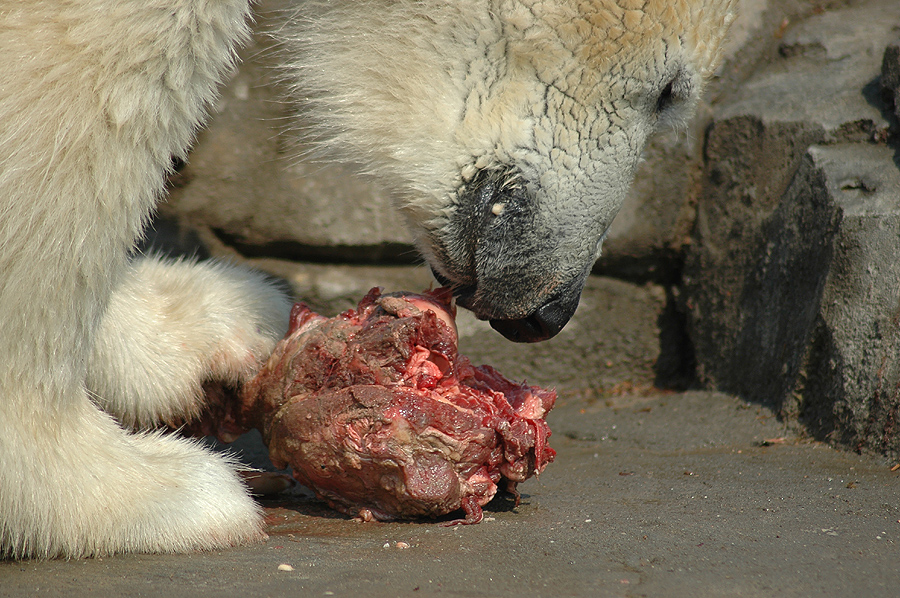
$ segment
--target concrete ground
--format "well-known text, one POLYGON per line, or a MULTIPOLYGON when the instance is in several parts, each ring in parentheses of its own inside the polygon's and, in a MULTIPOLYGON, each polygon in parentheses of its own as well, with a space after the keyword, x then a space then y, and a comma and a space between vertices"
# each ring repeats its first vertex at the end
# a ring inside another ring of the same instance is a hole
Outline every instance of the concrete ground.
POLYGON ((557 458, 539 478, 522 484, 523 499, 518 509, 503 501, 491 505, 482 524, 447 528, 431 523, 359 523, 336 514, 304 495, 265 503, 270 536, 264 544, 205 554, 123 556, 89 560, 0 563, 0 596, 492 596, 836 596, 891 597, 900 595, 900 473, 883 460, 840 452, 818 443, 800 441, 787 434, 767 410, 712 392, 621 397, 604 402, 564 401, 549 416, 557 458))

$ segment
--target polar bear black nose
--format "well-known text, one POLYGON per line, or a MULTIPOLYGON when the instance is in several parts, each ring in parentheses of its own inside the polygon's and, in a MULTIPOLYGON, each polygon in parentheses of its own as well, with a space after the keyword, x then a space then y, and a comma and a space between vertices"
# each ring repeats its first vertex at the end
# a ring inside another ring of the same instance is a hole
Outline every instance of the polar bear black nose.
POLYGON ((565 295, 556 296, 525 318, 510 320, 494 319, 490 320, 490 325, 497 331, 509 340, 516 342, 540 342, 551 338, 558 334, 572 317, 579 303, 579 294, 575 293, 574 297, 565 295))
POLYGON ((533 315, 522 319, 514 320, 490 320, 490 325, 505 337, 510 340, 516 342, 539 342, 550 338, 556 334, 561 328, 554 331, 550 331, 542 320, 533 315))

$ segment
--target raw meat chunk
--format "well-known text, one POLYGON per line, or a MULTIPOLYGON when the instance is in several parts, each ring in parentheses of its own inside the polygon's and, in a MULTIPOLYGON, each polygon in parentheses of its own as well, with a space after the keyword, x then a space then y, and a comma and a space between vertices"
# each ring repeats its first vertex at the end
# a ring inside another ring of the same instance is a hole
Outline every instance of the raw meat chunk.
POLYGON ((518 497, 515 485, 541 472, 556 454, 546 443, 551 432, 544 418, 555 402, 555 392, 513 383, 489 366, 474 367, 457 352, 457 338, 450 292, 442 289, 419 294, 382 295, 376 287, 356 307, 331 319, 315 314, 303 304, 293 306, 290 329, 258 376, 243 388, 237 408, 224 419, 243 427, 260 429, 274 463, 280 467, 291 466, 294 476, 337 510, 368 520, 441 516, 463 508, 466 523, 476 523, 482 519, 481 507, 492 499, 501 483, 518 497))

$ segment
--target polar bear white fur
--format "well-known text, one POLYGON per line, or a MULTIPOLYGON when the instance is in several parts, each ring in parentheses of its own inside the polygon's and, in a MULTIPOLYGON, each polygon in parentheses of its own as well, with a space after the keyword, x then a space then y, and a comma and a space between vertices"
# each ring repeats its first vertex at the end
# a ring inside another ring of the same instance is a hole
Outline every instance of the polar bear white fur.
MULTIPOLYGON (((259 274, 225 265, 130 257, 165 183, 173 158, 183 158, 248 27, 247 0, 0 0, 0 557, 73 557, 131 551, 168 552, 215 548, 263 539, 260 512, 235 474, 238 465, 180 437, 149 430, 161 422, 190 418, 202 409, 206 380, 238 384, 253 374, 287 324, 288 300, 259 274)), ((462 301, 483 317, 517 322, 566 290, 563 312, 570 307, 622 197, 645 141, 661 120, 687 113, 714 61, 732 11, 732 0, 458 0, 357 0, 305 8, 283 37, 292 50, 287 73, 314 94, 312 110, 325 143, 364 163, 395 191, 425 254, 440 277, 457 286, 462 301)))

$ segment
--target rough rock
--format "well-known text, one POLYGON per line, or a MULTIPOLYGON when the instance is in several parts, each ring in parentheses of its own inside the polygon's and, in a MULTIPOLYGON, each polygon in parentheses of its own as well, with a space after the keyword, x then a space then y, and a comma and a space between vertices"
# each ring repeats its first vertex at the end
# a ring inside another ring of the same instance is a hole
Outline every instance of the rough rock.
POLYGON ((895 454, 900 453, 900 436, 893 430, 900 402, 900 265, 900 177, 896 157, 896 121, 880 87, 891 80, 891 50, 885 51, 900 24, 900 5, 883 0, 816 15, 787 30, 779 46, 780 59, 764 66, 718 109, 706 139, 705 168, 692 247, 687 255, 681 299, 695 351, 700 382, 777 408, 787 420, 804 424, 812 435, 848 446, 895 454))
POLYGON ((716 299, 735 309, 727 323, 718 312, 710 320, 703 317, 714 295, 724 288, 709 286, 709 279, 693 283, 688 301, 695 340, 702 376, 708 384, 758 402, 773 404, 786 417, 803 423, 816 438, 829 439, 851 447, 894 453, 900 451, 900 435, 894 429, 900 403, 900 263, 900 173, 892 160, 892 149, 873 145, 811 146, 777 207, 759 223, 759 237, 744 246, 746 259, 719 266, 719 280, 727 275, 736 283, 716 299))
POLYGON ((898 42, 890 45, 885 49, 882 65, 881 84, 884 91, 893 103, 894 109, 894 113, 899 120, 900 118, 900 39, 898 42))
POLYGON ((801 374, 797 409, 800 419, 815 433, 858 449, 864 448, 900 455, 900 288, 900 174, 891 149, 882 146, 811 147, 810 156, 825 179, 826 189, 818 190, 833 206, 832 217, 837 221, 830 247, 830 262, 810 337, 805 369, 801 374))
POLYGON ((741 86, 727 103, 722 104, 716 115, 718 121, 741 115, 754 115, 764 122, 803 122, 809 127, 821 128, 829 140, 871 140, 884 135, 892 123, 880 97, 879 80, 885 47, 897 38, 895 28, 900 22, 900 4, 886 0, 876 0, 854 7, 813 15, 785 31, 778 48, 781 59, 769 63, 741 86))
MULTIPOLYGON (((752 392, 753 384, 744 385, 742 380, 730 385, 722 371, 744 372, 743 365, 732 353, 736 336, 744 328, 742 299, 749 284, 749 273, 753 271, 768 240, 766 224, 776 210, 809 146, 823 138, 821 129, 794 122, 764 124, 757 118, 742 116, 715 123, 708 134, 707 147, 708 165, 694 233, 694 242, 687 254, 680 298, 683 303, 697 360, 697 372, 700 382, 711 387, 717 386, 741 393, 752 392)), ((770 397, 766 402, 777 401, 770 397)))

